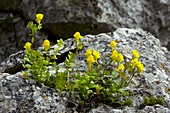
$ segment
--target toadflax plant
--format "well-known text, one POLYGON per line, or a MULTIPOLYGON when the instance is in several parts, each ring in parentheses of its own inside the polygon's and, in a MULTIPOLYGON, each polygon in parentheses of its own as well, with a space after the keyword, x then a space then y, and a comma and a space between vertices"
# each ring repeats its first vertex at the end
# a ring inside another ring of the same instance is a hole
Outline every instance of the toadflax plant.
POLYGON ((31 36, 31 42, 27 42, 24 47, 26 51, 23 62, 23 67, 28 69, 28 71, 24 71, 24 75, 28 76, 28 73, 31 73, 32 76, 29 77, 32 78, 36 80, 40 83, 43 83, 50 86, 54 86, 53 85, 50 80, 55 76, 51 75, 47 67, 47 66, 52 65, 54 65, 55 67, 56 63, 55 62, 51 62, 51 59, 57 59, 56 56, 57 55, 61 55, 57 52, 61 49, 62 49, 64 43, 62 39, 58 40, 57 47, 53 52, 54 52, 54 55, 49 55, 48 52, 50 49, 50 44, 49 40, 45 39, 42 45, 42 48, 43 46, 45 52, 46 52, 44 56, 41 51, 37 49, 37 50, 32 49, 32 45, 34 44, 34 36, 36 32, 42 28, 41 20, 42 20, 44 15, 42 14, 37 14, 36 16, 36 20, 37 24, 34 24, 32 21, 28 23, 27 27, 31 29, 32 32, 31 33, 29 36, 31 36))
POLYGON ((125 90, 125 89, 129 84, 134 76, 136 75, 140 75, 144 71, 144 67, 142 63, 138 60, 139 56, 139 54, 137 50, 132 50, 132 58, 129 62, 125 62, 124 60, 124 56, 116 50, 116 45, 118 44, 114 41, 111 41, 109 45, 112 49, 112 53, 110 57, 112 61, 112 69, 103 68, 98 62, 98 60, 103 56, 100 56, 100 54, 97 50, 87 49, 85 53, 86 61, 87 61, 88 69, 86 72, 78 72, 74 75, 76 76, 74 87, 80 94, 81 100, 82 98, 83 103, 88 101, 95 100, 95 101, 100 103, 100 102, 109 104, 114 105, 114 103, 118 103, 121 105, 132 105, 132 100, 130 99, 120 100, 121 97, 125 97, 129 95, 129 91, 125 90), (94 66, 94 64, 99 66, 94 66))
POLYGON ((74 66, 74 62, 75 58, 78 53, 78 51, 82 50, 83 46, 80 39, 83 38, 79 32, 77 32, 73 35, 77 48, 76 53, 69 52, 68 56, 65 61, 65 67, 64 71, 60 71, 60 68, 53 59, 57 59, 56 55, 60 55, 59 52, 63 47, 64 43, 62 39, 58 40, 57 47, 59 47, 53 50, 54 55, 49 54, 50 47, 50 43, 47 39, 43 42, 42 46, 45 52, 43 55, 39 49, 35 50, 31 48, 34 43, 34 36, 36 32, 42 28, 41 20, 43 19, 44 14, 36 14, 36 24, 29 22, 27 26, 32 31, 30 35, 32 37, 31 42, 27 42, 24 47, 26 51, 23 62, 23 67, 27 69, 27 71, 24 71, 24 75, 48 86, 57 88, 59 91, 59 95, 63 91, 68 91, 70 95, 74 93, 79 94, 80 100, 79 104, 83 109, 92 107, 93 102, 97 104, 100 103, 105 103, 114 106, 132 105, 132 99, 126 98, 130 92, 126 88, 131 82, 134 76, 141 75, 144 70, 144 66, 139 60, 140 55, 137 50, 132 50, 132 58, 128 62, 124 60, 124 56, 120 52, 115 49, 117 44, 114 40, 110 42, 109 46, 112 51, 110 56, 112 69, 107 69, 105 65, 101 64, 98 62, 102 56, 98 50, 93 50, 90 48, 87 49, 84 54, 87 63, 88 69, 83 72, 75 71, 74 66), (56 74, 51 74, 48 68, 51 64, 55 68, 56 74))

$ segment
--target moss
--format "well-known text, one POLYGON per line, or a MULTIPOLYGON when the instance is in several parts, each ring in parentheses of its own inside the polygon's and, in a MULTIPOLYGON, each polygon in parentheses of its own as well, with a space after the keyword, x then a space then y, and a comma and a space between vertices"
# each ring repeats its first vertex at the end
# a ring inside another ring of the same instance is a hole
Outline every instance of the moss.
POLYGON ((131 106, 132 106, 133 102, 133 100, 132 99, 128 99, 120 102, 122 104, 120 105, 126 106, 124 105, 131 106))
POLYGON ((149 97, 144 97, 144 104, 147 105, 153 105, 157 104, 164 105, 164 101, 163 98, 157 98, 153 96, 149 97))
POLYGON ((164 105, 164 101, 163 98, 158 98, 157 100, 157 104, 164 105))

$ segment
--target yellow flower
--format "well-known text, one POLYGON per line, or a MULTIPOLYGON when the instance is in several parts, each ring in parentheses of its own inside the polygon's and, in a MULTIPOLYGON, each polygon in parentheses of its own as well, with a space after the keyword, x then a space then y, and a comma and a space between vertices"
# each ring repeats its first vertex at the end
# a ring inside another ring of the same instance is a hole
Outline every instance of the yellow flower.
POLYGON ((113 50, 114 50, 117 44, 114 40, 112 41, 111 41, 109 45, 112 49, 113 50))
POLYGON ((111 58, 113 62, 118 62, 119 63, 124 61, 124 56, 120 53, 115 50, 112 52, 111 58))
POLYGON ((124 65, 122 64, 120 64, 116 70, 119 72, 124 71, 124 65))
POLYGON ((91 49, 87 49, 85 53, 86 58, 87 57, 91 55, 92 55, 92 50, 91 49))
POLYGON ((118 53, 115 49, 112 53, 111 57, 112 61, 116 62, 118 54, 118 53))
POLYGON ((31 49, 31 45, 33 45, 29 42, 27 42, 24 47, 26 50, 26 52, 30 50, 31 49))
POLYGON ((120 53, 118 53, 117 60, 118 64, 119 63, 124 61, 124 56, 120 53))
POLYGON ((90 63, 94 63, 95 62, 94 57, 95 56, 91 55, 87 57, 87 62, 90 63))
POLYGON ((91 55, 87 57, 88 68, 90 72, 92 69, 93 63, 95 62, 94 57, 95 56, 91 55))
POLYGON ((131 63, 133 67, 137 67, 138 63, 139 62, 137 58, 136 58, 132 60, 131 59, 131 63))
POLYGON ((134 59, 137 58, 138 59, 139 58, 139 54, 137 50, 132 50, 132 56, 133 54, 132 58, 134 59))
POLYGON ((39 25, 41 21, 42 20, 44 15, 40 13, 39 13, 37 14, 36 15, 36 21, 39 25))
POLYGON ((138 73, 141 74, 144 70, 144 65, 140 62, 139 61, 137 66, 138 68, 138 73))
POLYGON ((50 43, 49 40, 45 39, 47 40, 44 40, 44 42, 42 46, 44 47, 45 51, 48 51, 50 47, 50 43))
POLYGON ((80 32, 76 32, 73 36, 75 37, 75 41, 78 43, 81 37, 82 38, 81 34, 80 36, 80 32))
POLYGON ((136 58, 132 60, 131 63, 133 67, 133 68, 137 67, 137 71, 140 75, 144 70, 144 66, 140 61, 139 62, 137 58, 136 58))
POLYGON ((93 53, 95 62, 97 62, 97 61, 100 57, 100 53, 96 50, 94 50, 93 53))

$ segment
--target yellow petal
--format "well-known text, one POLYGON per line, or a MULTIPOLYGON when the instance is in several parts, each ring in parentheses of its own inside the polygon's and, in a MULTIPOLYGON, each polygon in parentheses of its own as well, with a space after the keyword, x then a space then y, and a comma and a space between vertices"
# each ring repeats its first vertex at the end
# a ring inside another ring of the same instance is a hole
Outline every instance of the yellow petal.
POLYGON ((75 37, 75 41, 78 42, 79 42, 80 38, 82 38, 82 35, 81 37, 80 32, 76 32, 73 36, 75 37))
POLYGON ((94 63, 95 62, 94 57, 95 56, 91 55, 87 57, 87 62, 90 63, 94 63))
POLYGON ((40 20, 42 20, 44 16, 43 14, 39 13, 37 15, 36 13, 36 18, 40 20))
POLYGON ((114 50, 117 44, 114 40, 112 41, 111 41, 109 45, 112 49, 113 50, 114 50))
POLYGON ((92 55, 92 50, 91 49, 87 49, 85 53, 86 58, 87 57, 91 55, 92 55))
POLYGON ((120 64, 117 69, 118 72, 124 71, 124 65, 122 64, 120 64))
POLYGON ((40 24, 41 20, 42 20, 44 15, 40 13, 36 14, 36 22, 40 24))
POLYGON ((137 50, 132 50, 132 56, 133 54, 132 58, 134 58, 132 59, 139 58, 139 54, 137 50))
POLYGON ((97 62, 97 61, 100 57, 100 53, 96 50, 94 50, 93 53, 95 61, 97 62))
POLYGON ((47 40, 44 40, 44 42, 42 46, 44 47, 45 51, 49 50, 50 46, 50 44, 49 40, 45 39, 47 40))
POLYGON ((31 45, 33 45, 29 42, 27 42, 24 47, 26 50, 30 50, 31 49, 31 45))

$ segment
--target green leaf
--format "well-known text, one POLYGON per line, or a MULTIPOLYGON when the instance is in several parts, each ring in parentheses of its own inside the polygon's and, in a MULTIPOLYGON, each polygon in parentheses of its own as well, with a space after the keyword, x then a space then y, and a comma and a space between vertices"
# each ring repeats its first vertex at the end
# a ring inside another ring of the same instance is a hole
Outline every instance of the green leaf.
POLYGON ((89 91, 86 93, 90 94, 94 91, 90 90, 87 90, 89 91))
POLYGON ((102 70, 102 66, 100 65, 98 65, 98 70, 102 70))
POLYGON ((116 75, 116 71, 113 70, 112 73, 112 75, 116 75))
POLYGON ((25 67, 30 68, 31 68, 31 65, 29 64, 25 64, 25 67))
POLYGON ((84 49, 83 48, 83 44, 81 43, 79 44, 78 45, 77 49, 80 50, 84 49))
POLYGON ((65 43, 64 42, 63 39, 59 39, 61 40, 57 40, 57 42, 58 44, 56 45, 61 46, 65 43))
POLYGON ((104 70, 103 74, 106 75, 110 75, 110 71, 104 70))
POLYGON ((30 62, 30 59, 26 57, 24 57, 24 60, 28 62, 30 62))
POLYGON ((39 24, 38 26, 38 30, 40 30, 42 28, 42 24, 39 24))
POLYGON ((125 91, 122 89, 118 89, 119 94, 120 93, 123 93, 125 91))
POLYGON ((57 72, 60 68, 58 65, 56 68, 56 70, 57 72))
POLYGON ((44 65, 48 65, 49 63, 49 61, 43 60, 42 62, 44 65))
POLYGON ((57 60, 58 58, 57 59, 56 55, 53 55, 49 57, 52 59, 57 60))
POLYGON ((23 76, 26 77, 27 77, 28 73, 29 72, 23 71, 23 76))
MULTIPOLYGON (((34 41, 34 37, 32 37, 31 40, 32 44, 34 41)), ((31 35, 33 35, 32 33, 31 35)))
POLYGON ((89 87, 85 86, 85 89, 87 90, 91 89, 89 87))
POLYGON ((27 26, 28 28, 32 29, 33 23, 32 21, 28 23, 27 26))

